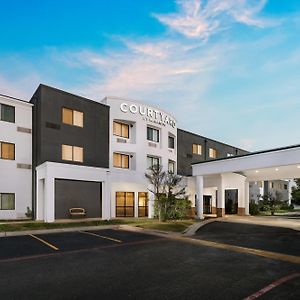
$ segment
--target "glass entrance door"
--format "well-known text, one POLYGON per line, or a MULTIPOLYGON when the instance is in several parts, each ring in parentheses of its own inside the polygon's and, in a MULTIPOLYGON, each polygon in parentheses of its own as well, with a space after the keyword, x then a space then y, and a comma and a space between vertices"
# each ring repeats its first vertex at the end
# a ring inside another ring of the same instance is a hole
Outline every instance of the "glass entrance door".
POLYGON ((212 196, 208 195, 204 195, 203 198, 203 213, 207 214, 211 214, 212 212, 212 196))

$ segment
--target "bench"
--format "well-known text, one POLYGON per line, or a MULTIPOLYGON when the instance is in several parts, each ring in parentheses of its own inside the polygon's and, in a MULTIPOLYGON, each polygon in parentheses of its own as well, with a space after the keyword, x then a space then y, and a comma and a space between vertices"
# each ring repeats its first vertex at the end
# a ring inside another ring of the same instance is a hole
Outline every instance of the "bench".
POLYGON ((83 208, 71 208, 70 207, 69 212, 71 218, 74 217, 85 217, 86 213, 85 209, 83 208))

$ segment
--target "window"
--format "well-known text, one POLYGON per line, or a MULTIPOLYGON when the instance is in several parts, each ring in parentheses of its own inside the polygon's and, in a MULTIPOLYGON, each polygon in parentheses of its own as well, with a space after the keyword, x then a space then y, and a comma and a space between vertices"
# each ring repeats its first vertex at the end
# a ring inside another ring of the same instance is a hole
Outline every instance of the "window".
POLYGON ((175 138, 170 136, 168 138, 168 148, 173 149, 175 148, 175 138))
POLYGON ((154 166, 159 166, 160 162, 159 163, 159 158, 157 157, 147 156, 147 168, 150 168, 154 166))
POLYGON ((148 215, 148 193, 146 192, 139 192, 138 195, 138 217, 147 217, 148 215))
POLYGON ((0 120, 8 122, 15 123, 15 107, 9 105, 1 104, 0 103, 1 113, 0 120))
POLYGON ((129 155, 117 153, 114 153, 113 156, 113 166, 118 168, 122 168, 129 169, 129 155))
POLYGON ((149 127, 147 127, 147 140, 157 142, 159 142, 159 130, 149 127))
POLYGON ((11 160, 15 160, 15 144, 3 142, 0 142, 0 158, 3 159, 11 160))
POLYGON ((79 162, 83 162, 83 148, 81 147, 66 145, 62 145, 62 160, 72 161, 79 162))
POLYGON ((62 111, 62 120, 64 124, 72 125, 80 127, 83 127, 83 112, 78 111, 66 108, 63 108, 62 111))
POLYGON ((0 193, 0 210, 14 210, 15 208, 15 194, 11 193, 0 193))
POLYGON ((113 133, 114 135, 126 138, 129 138, 129 125, 127 124, 116 122, 114 120, 113 125, 113 133))
POLYGON ((134 217, 134 192, 116 192, 116 217, 134 217))
POLYGON ((168 163, 168 171, 171 173, 175 173, 175 162, 171 160, 169 160, 168 163))
POLYGON ((287 190, 288 189, 288 185, 286 184, 284 184, 284 189, 287 190))
POLYGON ((193 144, 192 149, 192 153, 194 154, 201 155, 202 153, 202 145, 197 144, 193 144))
POLYGON ((209 148, 209 157, 212 158, 217 158, 217 150, 213 148, 209 148))
POLYGON ((269 186, 270 188, 274 188, 274 183, 273 182, 269 182, 269 186))

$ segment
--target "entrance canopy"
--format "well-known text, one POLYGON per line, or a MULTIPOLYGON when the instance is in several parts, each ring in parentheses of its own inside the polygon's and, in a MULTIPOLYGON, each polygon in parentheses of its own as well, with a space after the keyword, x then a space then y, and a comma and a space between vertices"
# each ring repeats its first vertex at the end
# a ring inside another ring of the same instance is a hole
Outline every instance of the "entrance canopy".
MULTIPOLYGON (((203 189, 206 187, 216 187, 218 192, 217 201, 217 213, 219 217, 225 214, 225 207, 224 194, 226 189, 235 188, 239 189, 239 211, 243 214, 248 214, 249 204, 249 182, 286 179, 300 178, 300 144, 292 146, 262 151, 250 153, 245 155, 226 158, 192 164, 193 176, 196 176, 196 189, 197 199, 203 199, 203 189)), ((197 214, 201 219, 203 215, 203 200, 197 203, 197 214)))

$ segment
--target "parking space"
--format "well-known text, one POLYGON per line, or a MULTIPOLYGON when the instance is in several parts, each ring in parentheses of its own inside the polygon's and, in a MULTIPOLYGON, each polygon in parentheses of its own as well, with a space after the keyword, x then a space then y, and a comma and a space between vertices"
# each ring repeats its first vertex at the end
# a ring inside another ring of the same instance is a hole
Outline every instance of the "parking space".
POLYGON ((207 225, 199 229, 194 238, 238 246, 251 248, 269 251, 291 255, 299 256, 300 250, 300 232, 292 229, 277 227, 258 225, 227 222, 221 222, 217 221, 207 225))
POLYGON ((131 299, 244 299, 271 284, 293 274, 299 274, 263 295, 260 299, 300 299, 300 269, 299 265, 249 254, 190 243, 183 239, 169 239, 138 233, 120 230, 98 230, 95 231, 60 233, 18 237, 1 238, 0 283, 1 299, 131 299), (55 246, 58 250, 51 248, 45 242, 55 246))
POLYGON ((91 249, 103 247, 110 247, 127 244, 150 241, 158 238, 157 237, 133 232, 129 232, 121 230, 114 230, 108 229, 106 230, 83 231, 40 234, 33 234, 22 236, 9 237, 0 239, 0 260, 25 257, 30 256, 48 254, 52 254, 57 251, 58 252, 75 251, 86 249, 91 249))

